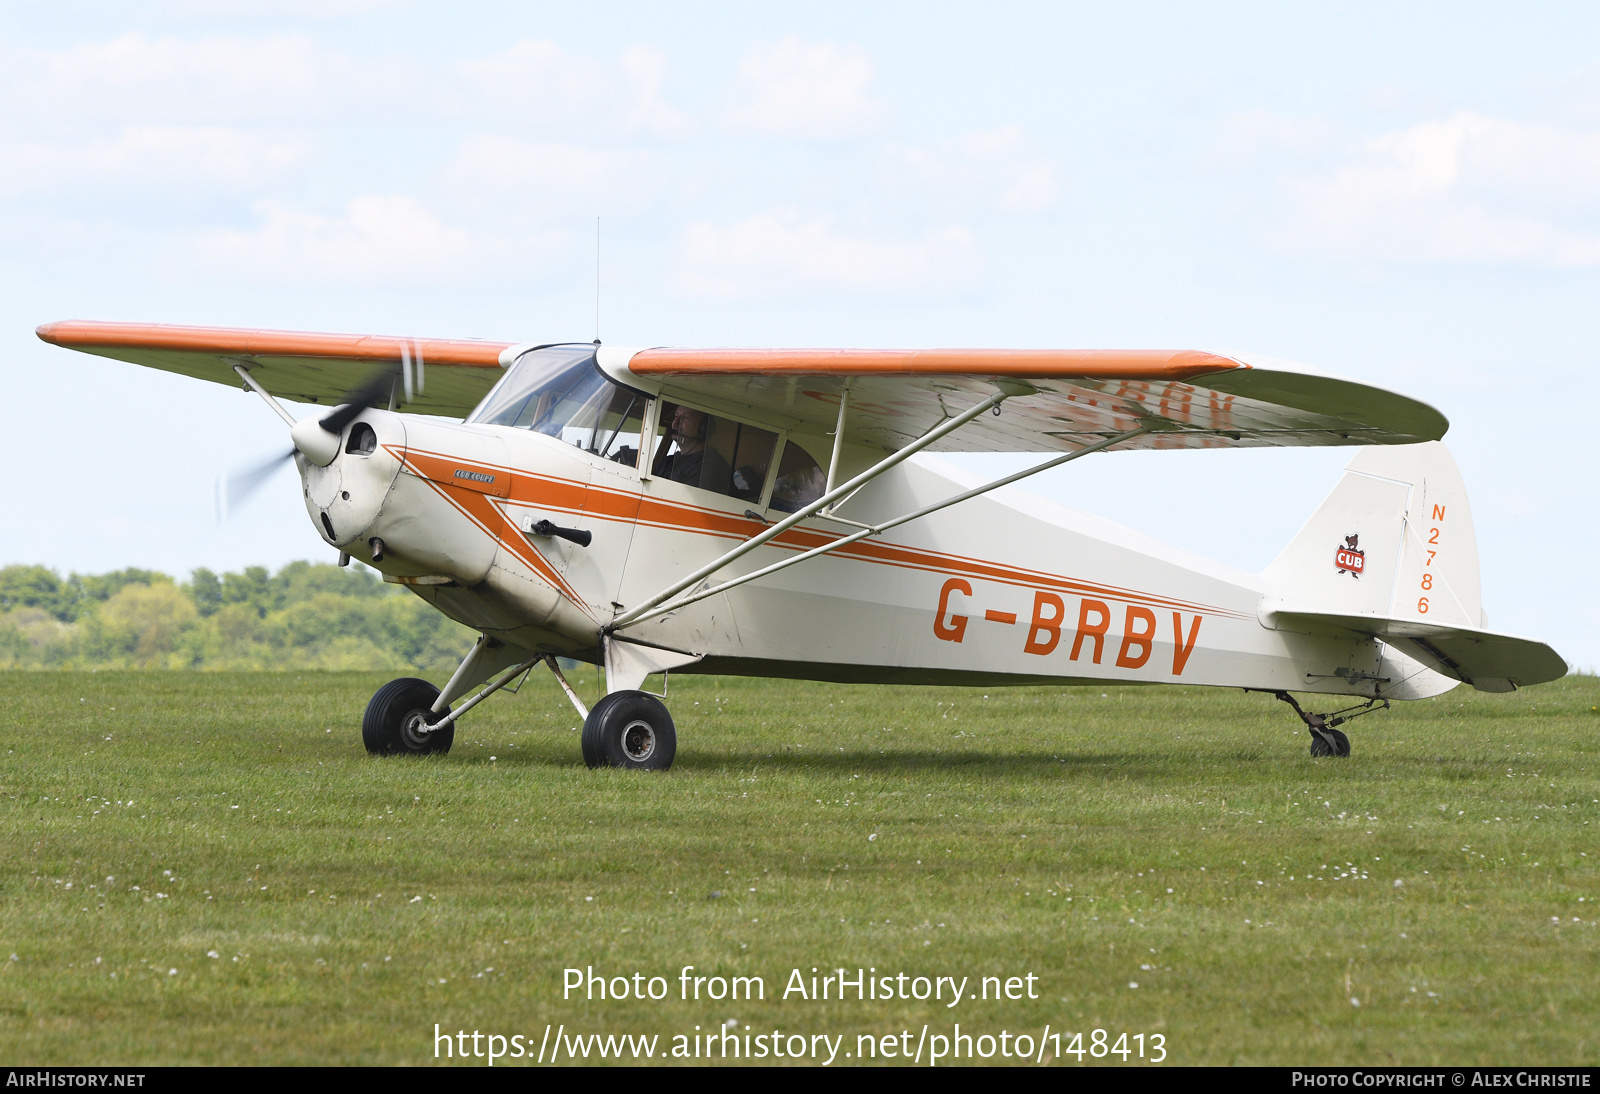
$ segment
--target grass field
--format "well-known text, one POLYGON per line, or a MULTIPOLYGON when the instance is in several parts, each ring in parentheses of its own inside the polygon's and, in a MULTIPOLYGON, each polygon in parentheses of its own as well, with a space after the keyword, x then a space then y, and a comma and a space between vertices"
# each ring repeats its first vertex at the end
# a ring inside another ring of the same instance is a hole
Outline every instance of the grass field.
POLYGON ((839 1062, 861 1033, 983 1032, 1061 1030, 1162 1034, 1170 1063, 1600 1063, 1600 680, 1583 676, 1507 697, 1459 691, 1354 723, 1352 758, 1313 760, 1291 711, 1266 696, 1192 689, 992 690, 858 687, 680 677, 671 682, 679 761, 663 776, 588 771, 581 764, 575 718, 545 675, 467 717, 448 757, 372 760, 361 750, 358 719, 380 676, 219 675, 151 672, 0 674, 0 1056, 8 1063, 433 1063, 435 1028, 541 1036, 547 1022, 577 1033, 661 1033, 659 1056, 694 1026, 846 1035, 839 1062), (1037 1000, 940 1002, 779 999, 792 968, 961 976, 1036 976, 1037 1000), (608 974, 663 975, 672 991, 663 1002, 562 1000, 562 969, 592 965, 608 974), (702 975, 764 976, 765 1001, 679 1001, 682 965, 702 975))

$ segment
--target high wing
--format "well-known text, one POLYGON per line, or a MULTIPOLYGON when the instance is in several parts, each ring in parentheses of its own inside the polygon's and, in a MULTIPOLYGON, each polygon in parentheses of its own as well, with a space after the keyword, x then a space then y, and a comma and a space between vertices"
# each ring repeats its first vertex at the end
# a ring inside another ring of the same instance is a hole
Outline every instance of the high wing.
POLYGON ((403 354, 422 359, 424 372, 422 387, 401 410, 461 417, 469 413, 502 375, 500 356, 510 343, 469 340, 428 339, 70 320, 43 325, 35 331, 42 340, 68 348, 237 387, 241 381, 233 366, 242 364, 271 395, 299 402, 336 404, 380 365, 401 362, 403 354))
MULTIPOLYGON (((607 349, 599 351, 598 365, 622 383, 782 429, 832 434, 841 397, 849 389, 844 441, 896 451, 1000 386, 1016 394, 996 417, 986 416, 928 446, 932 451, 1065 452, 1141 427, 1149 431, 1117 444, 1118 449, 1156 449, 1413 443, 1441 438, 1449 424, 1434 407, 1394 392, 1280 363, 1198 351, 1136 350, 935 350, 607 349)), ((229 385, 240 383, 234 367, 241 364, 271 394, 294 401, 335 404, 378 365, 421 356, 426 382, 404 410, 464 417, 498 380, 517 348, 512 343, 99 322, 72 320, 43 325, 36 333, 52 344, 229 385)))
POLYGON ((1443 437, 1449 422, 1432 406, 1387 390, 1280 363, 1198 351, 1136 350, 847 350, 645 349, 626 357, 601 352, 600 365, 621 382, 780 428, 832 434, 842 392, 849 388, 844 441, 895 451, 999 387, 1033 393, 1007 401, 998 416, 984 416, 928 447, 931 451, 1066 452, 1142 426, 1151 431, 1116 445, 1119 450, 1414 443, 1443 437))

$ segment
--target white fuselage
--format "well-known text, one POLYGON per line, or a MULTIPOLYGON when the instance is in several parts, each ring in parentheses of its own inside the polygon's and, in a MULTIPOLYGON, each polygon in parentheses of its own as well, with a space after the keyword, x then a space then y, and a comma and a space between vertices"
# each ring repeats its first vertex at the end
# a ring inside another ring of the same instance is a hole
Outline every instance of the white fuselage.
MULTIPOLYGON (((1371 695, 1378 677, 1397 682, 1383 690, 1392 698, 1421 698, 1455 684, 1374 638, 1322 637, 1272 629, 1263 614, 1264 580, 1170 548, 1108 522, 1008 490, 982 496, 618 632, 630 640, 702 658, 687 671, 848 681, 962 684, 1051 683, 1170 683, 1371 695)), ((378 444, 367 456, 345 450, 325 469, 300 460, 312 523, 326 540, 365 562, 380 539, 384 554, 374 565, 456 620, 516 648, 600 661, 609 622, 786 515, 751 512, 751 503, 648 475, 536 432, 493 425, 460 425, 370 410, 357 420, 374 429, 378 444), (540 520, 593 533, 588 547, 529 532, 540 520)), ((880 475, 837 511, 854 521, 875 524, 948 497, 972 485, 912 460, 880 475)), ((847 534, 851 526, 813 518, 730 564, 712 580, 736 577, 847 534)), ((866 467, 878 454, 847 450, 840 475, 866 467)), ((825 439, 789 438, 827 457, 825 439)))

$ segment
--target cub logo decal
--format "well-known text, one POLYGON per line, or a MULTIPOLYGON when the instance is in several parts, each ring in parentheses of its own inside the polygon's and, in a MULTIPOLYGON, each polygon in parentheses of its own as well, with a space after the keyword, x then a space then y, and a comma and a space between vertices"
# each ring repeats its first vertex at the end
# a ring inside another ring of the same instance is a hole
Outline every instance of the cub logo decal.
POLYGON ((1335 564, 1339 573, 1350 573, 1353 578, 1359 579, 1364 568, 1364 551, 1358 548, 1359 535, 1353 534, 1346 537, 1343 545, 1336 549, 1335 564))

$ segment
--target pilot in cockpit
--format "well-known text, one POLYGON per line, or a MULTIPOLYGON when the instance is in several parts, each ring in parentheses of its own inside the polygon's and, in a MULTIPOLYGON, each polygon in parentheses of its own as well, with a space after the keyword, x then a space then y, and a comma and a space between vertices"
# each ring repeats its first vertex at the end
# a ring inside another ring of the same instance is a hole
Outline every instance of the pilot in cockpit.
POLYGON ((706 445, 710 422, 707 414, 680 404, 673 412, 670 431, 675 447, 671 454, 660 458, 652 472, 680 483, 726 492, 731 471, 726 459, 715 449, 706 445))

